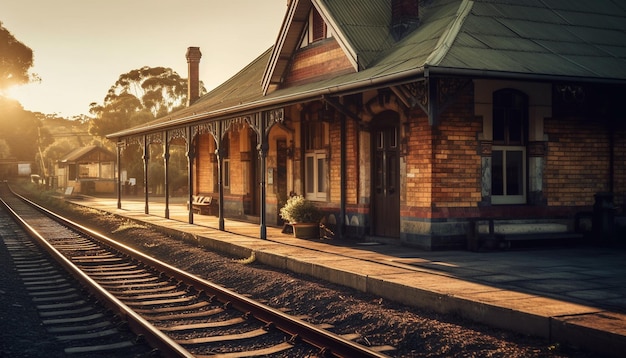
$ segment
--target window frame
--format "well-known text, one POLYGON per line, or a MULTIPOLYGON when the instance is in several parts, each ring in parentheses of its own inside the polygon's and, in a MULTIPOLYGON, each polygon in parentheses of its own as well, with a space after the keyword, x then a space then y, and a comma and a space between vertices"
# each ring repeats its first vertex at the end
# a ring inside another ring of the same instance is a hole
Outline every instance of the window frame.
POLYGON ((326 152, 322 150, 317 150, 313 151, 305 152, 305 159, 304 163, 305 167, 304 189, 306 198, 315 201, 325 201, 327 197, 327 180, 326 182, 328 168, 327 161, 326 152), (309 160, 312 164, 312 168, 309 167, 309 160))
POLYGON ((504 88, 493 91, 492 95, 492 138, 493 142, 491 160, 491 203, 496 205, 507 204, 523 204, 527 203, 527 196, 528 176, 527 172, 528 162, 527 152, 528 132, 530 122, 529 115, 529 98, 527 94, 517 89, 509 88, 504 88), (508 152, 522 152, 521 165, 521 177, 522 193, 519 195, 508 195, 507 190, 509 182, 508 174, 507 157, 508 152), (502 173, 498 173, 502 178, 502 195, 493 195, 495 171, 494 173, 494 152, 502 152, 502 173), (501 128, 502 139, 496 137, 497 128, 501 128), (511 124, 517 124, 514 129, 511 124), (501 97, 501 101, 496 100, 501 97), (500 117, 497 113, 501 113, 500 117))
POLYGON ((300 44, 300 48, 304 48, 308 46, 331 37, 332 35, 328 28, 328 27, 321 15, 314 7, 310 12, 308 18, 308 22, 304 30, 302 35, 302 39, 300 44), (321 28, 321 31, 318 30, 321 28))
POLYGON ((303 189, 305 198, 314 201, 326 201, 328 198, 329 184, 328 178, 330 168, 328 162, 328 147, 330 142, 329 135, 329 124, 316 120, 317 115, 313 115, 314 118, 310 118, 302 123, 302 136, 304 152, 303 171, 303 189), (309 160, 312 160, 312 168, 309 167, 309 160))
POLYGON ((491 186, 492 191, 491 198, 491 203, 496 205, 509 204, 525 204, 527 196, 527 167, 526 146, 506 146, 494 145, 492 148, 492 182, 491 186), (507 170, 507 152, 522 152, 522 161, 521 165, 522 173, 521 175, 522 195, 509 195, 507 192, 508 175, 507 170), (502 152, 502 170, 501 177, 502 175, 503 195, 493 195, 493 181, 495 176, 493 158, 493 152, 502 152))

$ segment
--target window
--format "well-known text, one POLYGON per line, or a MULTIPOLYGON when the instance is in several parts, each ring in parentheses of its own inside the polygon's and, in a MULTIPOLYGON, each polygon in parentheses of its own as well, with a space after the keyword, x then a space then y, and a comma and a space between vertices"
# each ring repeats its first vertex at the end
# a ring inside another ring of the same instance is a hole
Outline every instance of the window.
POLYGON ((525 147, 514 147, 494 146, 492 152, 492 204, 512 204, 525 202, 526 182, 526 159, 525 147))
POLYGON ((314 9, 311 13, 309 30, 310 28, 310 42, 315 42, 326 38, 326 25, 323 20, 319 12, 314 9))
POLYGON ((505 89, 494 92, 493 99, 493 133, 491 199, 492 204, 521 204, 526 202, 526 145, 528 114, 528 100, 526 95, 518 91, 510 89, 505 89))
POLYGON ((97 163, 80 163, 82 164, 77 164, 79 169, 79 178, 98 178, 99 176, 99 164, 97 163))
POLYGON ((114 178, 113 163, 111 162, 103 162, 105 163, 101 163, 101 170, 100 177, 103 178, 114 178))
POLYGON ((308 25, 305 29, 304 33, 300 47, 302 48, 307 46, 313 43, 331 37, 327 30, 327 26, 322 17, 316 9, 312 9, 309 15, 308 25))
POLYGON ((323 152, 312 152, 305 155, 306 176, 305 180, 306 188, 306 197, 313 200, 322 200, 326 199, 326 154, 323 152))
POLYGON ((326 147, 328 143, 327 126, 324 122, 311 121, 309 122, 303 122, 303 134, 305 153, 305 197, 310 200, 326 200, 327 196, 327 181, 328 167, 326 155, 326 147))

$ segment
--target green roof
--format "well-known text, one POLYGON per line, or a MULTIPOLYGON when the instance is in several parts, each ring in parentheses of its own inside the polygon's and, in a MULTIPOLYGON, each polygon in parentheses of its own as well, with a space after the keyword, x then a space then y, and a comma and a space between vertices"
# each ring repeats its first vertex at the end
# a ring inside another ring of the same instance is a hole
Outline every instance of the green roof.
POLYGON ((472 7, 446 56, 439 62, 430 65, 451 68, 591 78, 604 79, 626 79, 626 5, 611 0, 583 1, 549 0, 542 1, 532 0, 519 0, 502 2, 486 1, 474 1, 472 7))
MULTIPOLYGON (((358 71, 303 85, 280 89, 263 94, 263 79, 272 71, 272 78, 280 78, 279 74, 273 72, 275 68, 286 69, 286 64, 271 60, 283 61, 285 51, 296 51, 280 47, 271 48, 230 79, 195 102, 192 106, 140 127, 112 134, 108 137, 120 137, 199 120, 234 116, 329 95, 358 91, 373 87, 416 80, 431 75, 469 75, 477 77, 540 79, 626 82, 626 6, 611 0, 595 0, 591 2, 563 0, 519 0, 497 1, 440 0, 424 1, 421 6, 419 27, 399 41, 393 40, 390 31, 390 6, 388 0, 313 0, 336 32, 336 38, 350 55, 356 55, 359 67, 358 71)), ((294 13, 300 17, 307 8, 308 0, 293 0, 294 13)), ((292 23, 286 20, 277 44, 282 44, 292 23)), ((296 35, 293 31, 288 34, 292 45, 296 35)))

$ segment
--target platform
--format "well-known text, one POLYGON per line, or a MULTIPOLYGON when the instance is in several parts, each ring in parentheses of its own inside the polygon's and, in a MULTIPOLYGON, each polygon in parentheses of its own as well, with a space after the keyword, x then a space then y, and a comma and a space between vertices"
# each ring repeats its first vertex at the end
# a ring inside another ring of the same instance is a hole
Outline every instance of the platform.
POLYGON ((171 199, 169 207, 170 219, 164 219, 165 205, 156 198, 148 204, 149 215, 145 214, 145 204, 142 198, 122 199, 122 209, 118 209, 116 198, 75 197, 67 199, 78 204, 100 209, 167 229, 188 233, 199 244, 211 249, 245 258, 253 252, 258 262, 346 286, 406 305, 430 309, 442 313, 451 313, 495 327, 544 338, 553 343, 568 344, 611 356, 622 356, 626 349, 626 249, 593 246, 480 252, 460 251, 446 251, 430 252, 397 245, 336 239, 303 240, 281 233, 281 227, 267 227, 267 240, 259 239, 260 225, 225 219, 225 231, 218 230, 218 220, 216 216, 194 215, 194 224, 189 224, 185 200, 171 199))

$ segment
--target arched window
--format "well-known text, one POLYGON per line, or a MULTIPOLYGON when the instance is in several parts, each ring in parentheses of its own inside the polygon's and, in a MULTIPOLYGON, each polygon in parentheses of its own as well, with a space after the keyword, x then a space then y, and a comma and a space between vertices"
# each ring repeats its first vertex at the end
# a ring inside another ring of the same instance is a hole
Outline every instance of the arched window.
POLYGON ((527 181, 526 168, 526 152, 528 120, 528 97, 522 92, 511 89, 504 89, 493 92, 493 131, 491 200, 492 204, 521 204, 526 202, 526 185, 527 181))

